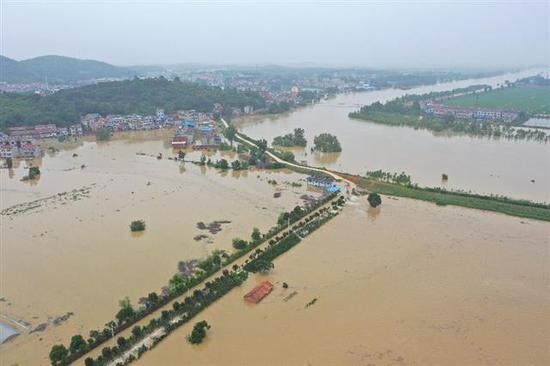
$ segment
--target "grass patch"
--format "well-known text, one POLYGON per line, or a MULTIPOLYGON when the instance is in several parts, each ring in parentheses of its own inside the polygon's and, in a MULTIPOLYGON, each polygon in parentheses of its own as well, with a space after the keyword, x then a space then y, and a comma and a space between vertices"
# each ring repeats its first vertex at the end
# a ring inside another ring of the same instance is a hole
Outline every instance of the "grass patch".
POLYGON ((533 86, 521 85, 523 86, 510 87, 502 89, 497 89, 475 95, 466 95, 449 99, 443 103, 450 106, 471 107, 496 108, 504 108, 513 109, 526 112, 532 114, 550 114, 550 86, 533 86))

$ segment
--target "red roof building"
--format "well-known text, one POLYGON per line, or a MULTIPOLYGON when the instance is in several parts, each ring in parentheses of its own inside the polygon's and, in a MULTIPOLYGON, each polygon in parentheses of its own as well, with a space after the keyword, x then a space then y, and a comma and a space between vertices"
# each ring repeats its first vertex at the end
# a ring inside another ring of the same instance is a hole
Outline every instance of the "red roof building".
POLYGON ((245 301, 256 304, 259 302, 270 293, 273 289, 274 288, 273 284, 268 281, 265 281, 256 287, 244 296, 245 301))

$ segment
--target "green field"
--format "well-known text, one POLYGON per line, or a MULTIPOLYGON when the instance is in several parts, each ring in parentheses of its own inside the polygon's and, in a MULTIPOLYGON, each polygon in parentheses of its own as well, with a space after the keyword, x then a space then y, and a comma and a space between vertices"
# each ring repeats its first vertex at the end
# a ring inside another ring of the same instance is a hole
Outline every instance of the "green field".
POLYGON ((530 114, 550 114, 550 86, 518 86, 495 90, 475 95, 470 95, 462 96, 445 101, 444 104, 451 106, 455 106, 497 108, 508 108, 526 112, 530 114))
POLYGON ((345 177, 354 181, 361 187, 369 191, 385 195, 403 197, 432 202, 441 206, 450 205, 503 213, 512 216, 527 218, 545 221, 550 221, 550 205, 543 203, 536 203, 524 200, 520 200, 496 196, 487 196, 465 193, 446 191, 436 188, 426 188, 401 185, 362 177, 345 175, 345 177))

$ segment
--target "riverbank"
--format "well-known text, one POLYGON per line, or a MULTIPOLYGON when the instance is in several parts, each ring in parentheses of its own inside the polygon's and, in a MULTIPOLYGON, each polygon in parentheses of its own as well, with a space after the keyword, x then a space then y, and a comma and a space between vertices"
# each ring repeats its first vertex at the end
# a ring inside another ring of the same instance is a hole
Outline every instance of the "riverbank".
POLYGON ((385 195, 410 198, 425 201, 432 202, 439 206, 452 205, 481 210, 497 212, 512 216, 520 217, 544 221, 550 221, 550 205, 545 203, 537 203, 525 200, 517 200, 504 197, 476 195, 463 192, 458 192, 448 191, 437 188, 420 187, 409 185, 404 185, 377 180, 364 177, 342 174, 346 178, 353 181, 360 187, 369 191, 385 195))

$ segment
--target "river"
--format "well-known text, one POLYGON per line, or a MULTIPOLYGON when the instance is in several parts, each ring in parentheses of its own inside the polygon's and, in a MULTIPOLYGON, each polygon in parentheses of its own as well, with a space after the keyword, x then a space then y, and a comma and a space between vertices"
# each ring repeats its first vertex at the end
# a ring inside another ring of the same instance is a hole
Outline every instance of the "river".
POLYGON ((550 202, 550 145, 533 141, 514 141, 418 130, 408 127, 393 127, 348 118, 348 113, 368 104, 378 101, 383 102, 408 94, 421 94, 433 91, 444 91, 476 84, 501 85, 505 80, 512 81, 543 71, 539 69, 481 79, 464 80, 419 87, 408 90, 389 89, 339 95, 334 98, 281 115, 247 117, 234 121, 241 131, 254 138, 264 138, 271 142, 274 137, 292 132, 294 128, 304 128, 309 147, 305 149, 293 149, 297 162, 306 160, 308 164, 358 174, 380 169, 398 173, 403 171, 412 176, 413 181, 422 186, 440 186, 452 189, 459 189, 484 194, 496 194, 525 199, 550 202), (313 137, 324 132, 336 135, 341 143, 343 152, 335 154, 310 153, 309 149, 313 144, 313 137), (449 178, 447 182, 442 182, 441 177, 444 172, 449 178))

